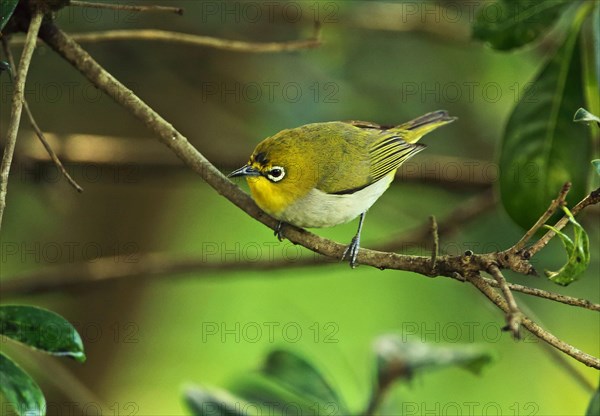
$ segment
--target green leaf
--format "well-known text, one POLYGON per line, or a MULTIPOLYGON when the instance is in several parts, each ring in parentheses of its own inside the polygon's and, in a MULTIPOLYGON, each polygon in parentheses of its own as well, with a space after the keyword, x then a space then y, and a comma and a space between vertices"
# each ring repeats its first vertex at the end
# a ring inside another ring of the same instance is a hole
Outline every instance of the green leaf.
POLYGON ((193 387, 186 390, 184 396, 187 404, 195 416, 244 416, 253 414, 254 407, 240 398, 236 397, 225 391, 216 389, 210 389, 202 387, 193 387))
POLYGON ((283 350, 275 350, 269 354, 262 368, 258 371, 247 373, 237 379, 228 393, 202 388, 195 388, 186 392, 186 400, 198 415, 210 414, 225 415, 250 414, 301 414, 346 415, 350 412, 324 377, 308 360, 292 352, 283 350), (214 413, 209 413, 209 408, 214 413))
POLYGON ((0 31, 2 30, 12 15, 19 1, 20 0, 3 0, 0 3, 0 31))
POLYGON ((584 101, 581 76, 581 62, 578 45, 578 31, 588 11, 583 6, 577 11, 568 36, 553 58, 547 63, 536 79, 532 87, 533 94, 528 94, 521 99, 514 109, 507 124, 502 142, 499 165, 500 176, 499 183, 502 202, 507 212, 513 220, 524 228, 529 228, 545 210, 548 204, 567 181, 573 184, 568 197, 569 204, 573 204, 587 194, 586 184, 589 172, 587 166, 591 152, 591 142, 588 138, 589 130, 578 127, 572 123, 573 109, 580 107, 584 101))
POLYGON ((594 159, 596 160, 592 160, 591 162, 595 169, 597 174, 600 175, 600 159, 594 159))
POLYGON ((600 388, 598 388, 589 403, 586 413, 586 416, 596 416, 600 415, 600 388))
POLYGON ((589 124, 593 122, 596 122, 600 127, 600 118, 589 112, 583 108, 579 108, 576 112, 574 116, 573 121, 577 123, 582 123, 589 124))
POLYGON ((7 356, 0 352, 0 391, 8 401, 11 403, 18 415, 23 415, 32 416, 45 414, 46 402, 43 394, 36 382, 23 370, 7 356))
POLYGON ((282 413, 295 414, 313 414, 344 415, 349 413, 346 411, 340 411, 340 407, 338 403, 334 402, 326 402, 316 398, 308 393, 303 394, 302 392, 296 389, 291 389, 275 380, 260 373, 252 373, 244 375, 237 379, 231 388, 231 392, 247 401, 253 405, 259 414, 272 414, 276 410, 288 409, 282 413))
POLYGON ((552 26, 559 16, 562 9, 570 2, 562 0, 500 0, 490 3, 485 3, 478 10, 475 21, 472 27, 472 37, 487 42, 491 47, 500 50, 508 50, 520 47, 535 40, 552 26))
POLYGON ((262 370, 265 375, 271 377, 290 389, 313 397, 323 402, 332 402, 339 403, 340 399, 335 390, 329 384, 321 373, 309 362, 302 357, 289 351, 281 350, 275 350, 270 353, 262 370))
POLYGON ((555 272, 545 271, 546 276, 552 281, 560 285, 566 286, 578 279, 581 274, 586 270, 590 262, 589 241, 588 235, 566 207, 562 207, 574 229, 574 241, 570 239, 567 235, 551 226, 547 225, 545 227, 555 232, 560 238, 564 246, 568 256, 567 262, 562 268, 555 272))
POLYGON ((330 385, 322 374, 308 361, 295 353, 284 350, 274 350, 269 354, 263 367, 258 374, 252 374, 239 381, 232 391, 248 400, 259 403, 276 403, 281 407, 292 405, 304 414, 314 414, 318 412, 326 414, 347 414, 348 410, 337 393, 330 385))
POLYGON ((17 305, 2 305, 0 309, 0 334, 31 347, 53 355, 71 357, 80 362, 84 362, 86 357, 81 339, 75 328, 67 321, 58 314, 38 307, 17 305))
POLYGON ((375 348, 377 360, 377 378, 380 385, 387 384, 397 379, 403 378, 408 379, 414 374, 425 370, 438 369, 450 366, 458 366, 475 374, 479 374, 484 366, 493 361, 493 357, 489 351, 471 345, 451 346, 453 347, 437 346, 425 343, 404 341, 399 335, 389 334, 381 337, 376 341, 375 348))

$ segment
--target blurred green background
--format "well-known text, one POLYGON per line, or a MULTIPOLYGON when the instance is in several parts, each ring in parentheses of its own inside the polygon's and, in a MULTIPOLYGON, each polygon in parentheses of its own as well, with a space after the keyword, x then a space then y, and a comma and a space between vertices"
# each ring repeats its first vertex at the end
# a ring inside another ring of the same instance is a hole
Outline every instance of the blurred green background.
MULTIPOLYGON (((276 347, 298 349, 321 366, 353 409, 363 409, 369 392, 373 366, 372 341, 380 334, 399 331, 406 339, 440 344, 479 343, 494 351, 498 358, 479 378, 456 368, 420 376, 409 385, 397 386, 391 394, 401 409, 440 414, 458 407, 463 413, 568 415, 583 413, 592 395, 530 335, 518 343, 501 331, 504 316, 470 285, 412 274, 332 263, 317 267, 293 267, 296 259, 315 255, 286 241, 278 244, 271 231, 241 212, 182 165, 138 121, 98 91, 51 50, 42 44, 35 52, 25 95, 42 129, 58 135, 87 134, 124 137, 99 149, 81 137, 62 149, 68 169, 86 190, 79 196, 47 165, 30 156, 40 149, 24 119, 12 171, 2 234, 1 280, 80 263, 93 268, 100 256, 116 256, 114 268, 134 266, 145 252, 159 252, 175 258, 193 256, 208 262, 290 260, 290 267, 264 271, 199 271, 156 279, 119 279, 27 296, 3 296, 2 302, 40 305, 62 314, 80 330, 89 360, 83 365, 47 357, 2 343, 40 383, 49 403, 49 414, 92 414, 96 406, 103 406, 106 414, 170 415, 188 413, 182 399, 183 388, 190 383, 226 387, 239 375, 258 367, 266 353, 276 347), (156 155, 149 163, 141 158, 149 153, 156 155), (77 157, 93 160, 76 164, 77 157)), ((57 14, 57 24, 70 33, 117 29, 154 28, 249 41, 283 41, 310 38, 316 13, 322 22, 322 47, 297 52, 253 54, 147 41, 116 41, 83 45, 98 61, 181 131, 213 163, 225 172, 243 164, 258 141, 282 129, 318 121, 357 119, 393 125, 436 109, 446 109, 460 120, 425 138, 429 149, 415 157, 406 169, 443 178, 468 165, 427 163, 439 156, 479 160, 494 184, 496 152, 507 116, 545 59, 551 40, 515 53, 498 53, 468 38, 475 6, 473 2, 425 3, 420 2, 390 3, 346 1, 256 2, 167 1, 158 4, 183 6, 184 16, 68 7, 57 14)), ((479 184, 430 180, 396 182, 367 215, 361 245, 371 247, 402 236, 403 232, 426 222, 430 214, 440 218, 483 190, 479 184)), ((518 295, 543 326, 589 354, 600 355, 599 316, 593 312, 518 295)), ((455 254, 470 249, 479 253, 510 247, 522 234, 499 206, 441 240, 441 250, 455 254)), ((511 281, 600 301, 599 225, 597 212, 581 218, 590 236, 593 258, 585 277, 566 289, 538 278, 507 275, 511 281)), ((534 260, 537 270, 560 268, 565 254, 556 240, 534 260)), ((316 233, 346 243, 355 231, 355 222, 316 233)), ((0 121, 6 127, 12 87, 3 77, 0 121)), ((566 357, 566 363, 596 387, 598 373, 566 357)), ((573 125, 574 138, 585 135, 585 127, 573 125)))

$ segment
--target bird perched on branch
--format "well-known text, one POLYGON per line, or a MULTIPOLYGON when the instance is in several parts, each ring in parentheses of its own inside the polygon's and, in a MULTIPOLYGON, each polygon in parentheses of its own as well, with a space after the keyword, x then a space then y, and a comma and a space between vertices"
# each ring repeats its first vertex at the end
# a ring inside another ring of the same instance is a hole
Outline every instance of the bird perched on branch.
POLYGON ((397 170, 403 163, 426 147, 418 142, 424 135, 457 119, 440 110, 422 116, 394 127, 385 127, 369 122, 356 121, 315 123, 281 131, 258 144, 246 165, 230 173, 229 177, 246 177, 253 199, 261 209, 280 221, 276 234, 281 240, 281 223, 288 223, 300 227, 329 227, 349 222, 360 215, 357 232, 341 258, 348 259, 351 267, 355 267, 365 213, 385 191, 392 181, 397 170))

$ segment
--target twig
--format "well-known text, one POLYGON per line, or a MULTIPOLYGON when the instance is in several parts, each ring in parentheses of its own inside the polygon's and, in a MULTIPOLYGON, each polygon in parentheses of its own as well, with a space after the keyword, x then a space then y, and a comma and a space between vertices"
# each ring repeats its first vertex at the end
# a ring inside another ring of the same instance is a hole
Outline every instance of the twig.
POLYGON ((516 252, 524 248, 526 244, 535 234, 548 220, 556 211, 560 207, 564 204, 567 195, 571 187, 571 183, 567 181, 563 186, 556 199, 553 200, 548 208, 544 213, 528 231, 524 235, 509 251, 516 252))
POLYGON ((36 45, 36 41, 41 25, 44 16, 41 10, 35 9, 33 13, 27 34, 25 45, 20 60, 18 70, 16 74, 12 99, 11 113, 4 152, 0 168, 0 227, 1 229, 3 215, 6 204, 6 199, 9 174, 17 138, 21 117, 24 100, 24 89, 28 71, 34 50, 36 45))
POLYGON ((511 331, 515 340, 520 338, 519 330, 522 317, 522 314, 507 283, 506 279, 496 265, 489 265, 488 271, 494 278, 503 294, 509 308, 509 312, 506 317, 507 321, 507 325, 506 329, 511 331))
MULTIPOLYGON (((272 229, 276 229, 278 221, 260 210, 251 198, 222 174, 169 123, 103 68, 84 50, 51 22, 47 22, 42 28, 40 35, 47 44, 82 73, 87 79, 135 116, 156 134, 161 142, 171 149, 176 155, 220 194, 225 197, 249 215, 272 229)), ((430 269, 430 261, 429 257, 411 256, 363 249, 358 252, 358 262, 382 269, 393 269, 409 271, 427 275, 430 269)), ((461 256, 439 256, 438 261, 438 274, 446 276, 451 276, 460 271, 463 275, 467 273, 477 273, 481 270, 485 270, 485 265, 497 263, 498 252, 471 256, 468 262, 461 256)), ((286 236, 291 242, 299 244, 319 254, 339 259, 346 247, 330 240, 322 238, 305 230, 292 226, 286 226, 286 236)), ((524 320, 523 324, 538 336, 586 365, 600 369, 600 360, 573 347, 559 340, 553 335, 543 330, 529 320, 524 320)), ((477 279, 478 284, 484 285, 488 292, 499 297, 501 302, 506 303, 485 280, 477 279)))
MULTIPOLYGON (((572 216, 574 216, 587 206, 600 202, 600 188, 597 188, 571 209, 572 216)), ((534 244, 527 250, 530 257, 532 257, 549 243, 548 242, 557 234, 553 230, 549 230, 534 244)), ((569 222, 569 218, 567 216, 563 216, 554 226, 555 229, 560 230, 566 226, 569 222)))
POLYGON ((219 49, 239 52, 260 53, 269 53, 284 52, 315 48, 321 46, 321 41, 319 35, 320 30, 316 28, 314 37, 310 39, 281 42, 252 42, 233 40, 168 31, 151 29, 115 30, 74 34, 73 40, 84 43, 125 40, 164 41, 164 42, 184 44, 195 46, 204 46, 219 49))
POLYGON ((74 6, 90 8, 112 9, 115 10, 124 10, 142 12, 169 12, 181 15, 183 14, 183 9, 176 7, 160 6, 156 5, 144 6, 131 5, 115 4, 103 3, 91 2, 75 0, 71 0, 69 3, 70 6, 74 6))
MULTIPOLYGON (((508 287, 512 292, 517 292, 550 300, 562 303, 567 305, 579 307, 593 311, 600 312, 600 304, 594 303, 588 300, 555 293, 536 288, 534 288, 513 283, 508 283, 508 287)), ((492 286, 499 287, 498 281, 482 277, 482 279, 492 286)))
MULTIPOLYGON (((23 97, 23 105, 31 125, 36 133, 36 135, 46 150, 49 156, 55 165, 68 182, 79 192, 83 192, 83 188, 74 180, 66 170, 64 166, 46 139, 43 133, 39 127, 30 109, 26 99, 23 97)), ((8 59, 10 65, 13 72, 16 72, 16 69, 13 56, 4 36, 1 40, 4 52, 8 59)))
POLYGON ((431 275, 435 275, 437 257, 439 253, 439 244, 438 225, 435 216, 430 216, 431 230, 431 234, 433 242, 432 252, 431 257, 431 275))
MULTIPOLYGON (((522 325, 534 335, 545 342, 581 362, 598 369, 600 368, 600 360, 597 358, 588 354, 561 340, 535 323, 529 318, 523 315, 522 320, 522 325)), ((469 279, 481 292, 497 306, 507 314, 511 311, 504 298, 482 279, 478 279, 471 276, 469 279)))

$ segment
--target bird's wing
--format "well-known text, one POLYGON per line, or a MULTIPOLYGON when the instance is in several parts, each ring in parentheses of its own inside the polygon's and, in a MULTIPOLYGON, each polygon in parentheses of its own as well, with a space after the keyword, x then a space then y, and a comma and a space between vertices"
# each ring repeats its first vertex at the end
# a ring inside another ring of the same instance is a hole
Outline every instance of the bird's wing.
POLYGON ((376 140, 371 144, 369 149, 370 159, 370 183, 374 183, 391 172, 399 168, 401 164, 422 150, 427 146, 420 144, 415 144, 407 143, 401 136, 401 132, 390 133, 382 134, 380 138, 376 140))
POLYGON ((322 174, 321 179, 317 185, 318 189, 330 194, 352 194, 372 184, 398 168, 403 162, 425 148, 425 145, 408 143, 402 139, 402 131, 391 132, 377 129, 373 123, 356 122, 352 123, 339 123, 333 131, 343 136, 343 140, 337 139, 329 148, 334 149, 331 155, 325 155, 331 161, 335 160, 339 163, 326 163, 320 167, 322 174))

